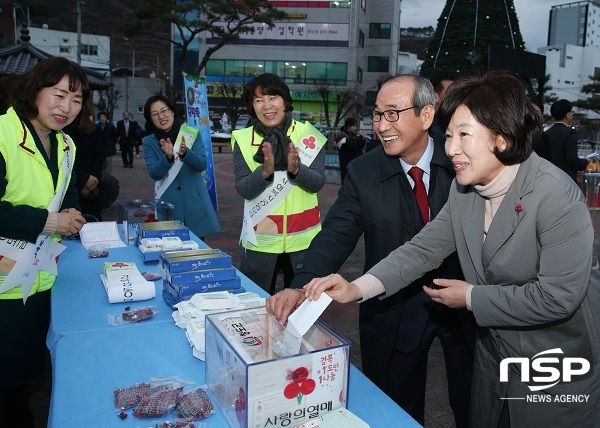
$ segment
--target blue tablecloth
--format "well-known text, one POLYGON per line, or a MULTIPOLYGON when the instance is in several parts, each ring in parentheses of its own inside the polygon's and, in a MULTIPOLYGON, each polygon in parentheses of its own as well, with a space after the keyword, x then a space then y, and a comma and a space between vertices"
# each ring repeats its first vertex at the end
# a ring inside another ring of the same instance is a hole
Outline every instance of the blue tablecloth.
MULTIPOLYGON (((171 317, 172 311, 161 297, 162 281, 156 281, 157 297, 151 300, 129 303, 110 304, 99 277, 105 261, 119 261, 136 262, 140 271, 156 269, 156 264, 143 264, 141 255, 135 247, 111 249, 109 258, 89 259, 86 251, 78 241, 70 241, 60 258, 58 278, 52 290, 52 320, 47 342, 51 351, 53 371, 53 385, 48 426, 58 428, 90 426, 97 427, 128 427, 149 426, 158 419, 144 420, 130 416, 121 422, 114 408, 113 390, 118 387, 127 387, 138 382, 148 381, 152 377, 179 377, 203 385, 205 381, 205 364, 193 356, 183 330, 177 327, 171 317), (108 326, 107 315, 122 312, 126 306, 134 306, 155 305, 159 312, 152 320, 115 327, 108 326)), ((352 365, 349 380, 349 409, 373 427, 391 426, 420 427, 417 423, 352 365)), ((227 427, 225 420, 218 411, 205 421, 212 427, 227 427)), ((265 292, 239 272, 244 288, 266 296, 265 292)))

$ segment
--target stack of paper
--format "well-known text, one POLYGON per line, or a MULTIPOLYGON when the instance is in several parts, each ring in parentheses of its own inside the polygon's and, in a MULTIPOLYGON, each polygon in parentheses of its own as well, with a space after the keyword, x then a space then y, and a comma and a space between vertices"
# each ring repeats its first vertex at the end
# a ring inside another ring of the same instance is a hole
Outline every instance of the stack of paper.
POLYGON ((226 291, 214 292, 197 293, 189 300, 180 302, 175 305, 176 311, 173 312, 172 316, 175 321, 177 326, 186 330, 186 336, 193 349, 193 354, 197 359, 205 360, 205 318, 207 314, 232 310, 236 310, 263 307, 265 306, 265 299, 252 292, 247 292, 234 295, 226 291))

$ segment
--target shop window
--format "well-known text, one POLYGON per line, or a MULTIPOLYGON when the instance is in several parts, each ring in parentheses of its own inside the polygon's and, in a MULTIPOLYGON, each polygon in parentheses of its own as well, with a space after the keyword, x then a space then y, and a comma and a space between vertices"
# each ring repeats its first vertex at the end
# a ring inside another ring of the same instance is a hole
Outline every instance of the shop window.
POLYGON ((210 60, 207 62, 206 69, 206 75, 217 76, 221 76, 225 75, 225 61, 223 60, 210 60))
POLYGON ((244 65, 245 61, 243 60, 229 60, 225 62, 225 75, 234 76, 244 76, 245 74, 244 69, 244 65))

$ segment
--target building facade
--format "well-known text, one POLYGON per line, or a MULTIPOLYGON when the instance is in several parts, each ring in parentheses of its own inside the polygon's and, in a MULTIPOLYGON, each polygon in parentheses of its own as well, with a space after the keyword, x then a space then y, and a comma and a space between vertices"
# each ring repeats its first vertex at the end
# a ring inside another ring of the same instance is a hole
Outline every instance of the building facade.
MULTIPOLYGON (((550 79, 548 83, 552 88, 551 92, 555 93, 558 98, 563 98, 572 101, 589 97, 581 92, 581 87, 592 82, 589 76, 600 74, 600 3, 593 1, 580 1, 551 7, 548 35, 548 46, 538 49, 538 53, 546 55, 546 73, 550 75, 550 79)), ((597 119, 599 116, 590 111, 582 110, 577 112, 583 117, 597 119)))
MULTIPOLYGON (((78 34, 74 32, 52 30, 48 28, 44 28, 28 27, 32 45, 48 53, 52 56, 57 56, 64 57, 76 62, 77 58, 78 34)), ((108 72, 110 61, 110 37, 99 35, 81 33, 81 65, 91 70, 108 72)))
POLYGON ((550 13, 548 37, 548 46, 566 44, 584 47, 600 47, 600 2, 588 0, 552 6, 550 13))
MULTIPOLYGON (((304 1, 273 1, 274 6, 290 15, 290 21, 278 22, 271 28, 256 23, 252 32, 243 35, 237 43, 230 43, 212 54, 203 73, 207 76, 210 109, 218 110, 223 108, 224 102, 219 95, 218 86, 223 83, 237 82, 241 86, 252 77, 267 72, 276 74, 284 78, 292 92, 294 111, 300 119, 319 124, 325 124, 323 101, 318 91, 326 88, 330 93, 330 118, 335 113, 331 111, 334 98, 352 92, 353 105, 348 114, 353 116, 366 115, 373 106, 381 78, 399 71, 399 56, 400 18, 401 0, 357 1, 328 1, 308 0, 304 1)), ((201 35, 202 43, 198 45, 199 57, 220 41, 208 33, 201 35)))

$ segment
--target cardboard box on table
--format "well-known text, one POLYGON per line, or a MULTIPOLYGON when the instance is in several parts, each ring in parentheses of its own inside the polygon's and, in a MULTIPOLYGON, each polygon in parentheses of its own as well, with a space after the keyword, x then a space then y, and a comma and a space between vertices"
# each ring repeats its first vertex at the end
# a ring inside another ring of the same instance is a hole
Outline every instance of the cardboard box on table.
POLYGON ((122 224, 124 236, 126 243, 134 243, 137 239, 137 226, 142 223, 160 221, 169 221, 174 220, 174 205, 160 199, 133 199, 129 200, 117 200, 118 210, 118 223, 122 224))
POLYGON ((346 407, 349 366, 350 344, 319 321, 302 337, 299 352, 293 351, 287 345, 293 342, 278 322, 266 312, 263 308, 206 315, 206 377, 209 393, 231 427, 262 428, 296 426, 340 407, 346 407))

